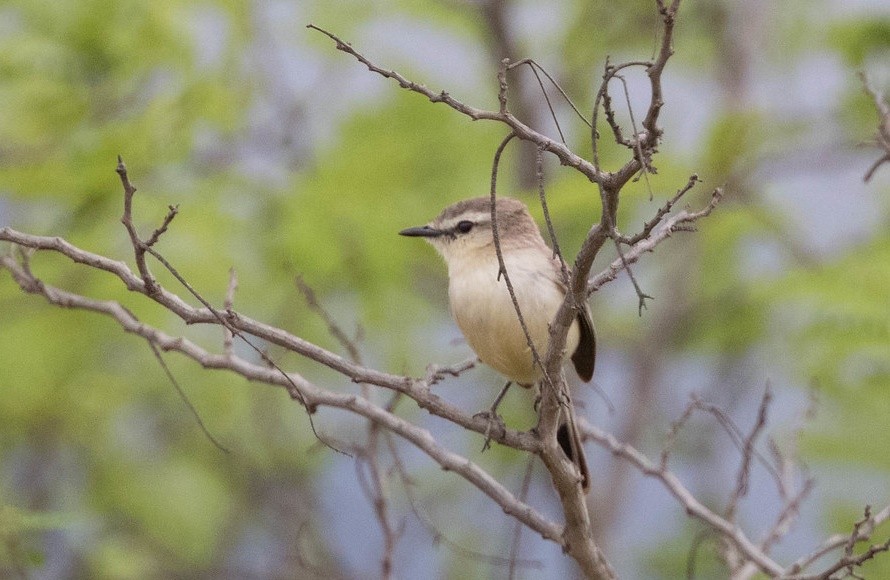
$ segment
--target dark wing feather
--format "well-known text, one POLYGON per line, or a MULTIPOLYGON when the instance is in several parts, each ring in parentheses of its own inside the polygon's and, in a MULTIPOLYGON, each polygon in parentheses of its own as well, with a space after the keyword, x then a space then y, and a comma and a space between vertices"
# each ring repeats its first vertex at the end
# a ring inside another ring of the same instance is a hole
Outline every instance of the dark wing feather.
POLYGON ((577 318, 579 325, 580 336, 578 345, 571 358, 576 371, 581 379, 585 382, 589 382, 593 376, 595 364, 596 352, 596 340, 595 331, 588 305, 584 304, 578 313, 577 318))

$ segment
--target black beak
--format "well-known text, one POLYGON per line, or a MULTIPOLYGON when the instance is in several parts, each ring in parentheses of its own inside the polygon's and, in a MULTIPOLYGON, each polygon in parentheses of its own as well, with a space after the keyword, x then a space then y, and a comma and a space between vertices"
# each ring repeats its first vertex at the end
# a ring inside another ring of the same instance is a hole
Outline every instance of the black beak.
POLYGON ((405 229, 399 232, 399 235, 411 237, 437 237, 443 235, 445 232, 434 228, 428 225, 413 227, 405 229))

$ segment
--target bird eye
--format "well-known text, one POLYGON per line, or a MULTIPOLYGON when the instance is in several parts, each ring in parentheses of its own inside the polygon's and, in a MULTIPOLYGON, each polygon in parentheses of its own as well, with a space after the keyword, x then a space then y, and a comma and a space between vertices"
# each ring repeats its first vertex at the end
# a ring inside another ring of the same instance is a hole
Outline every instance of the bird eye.
POLYGON ((472 228, 474 224, 470 221, 465 220, 459 222, 456 227, 457 231, 461 233, 468 233, 472 228))

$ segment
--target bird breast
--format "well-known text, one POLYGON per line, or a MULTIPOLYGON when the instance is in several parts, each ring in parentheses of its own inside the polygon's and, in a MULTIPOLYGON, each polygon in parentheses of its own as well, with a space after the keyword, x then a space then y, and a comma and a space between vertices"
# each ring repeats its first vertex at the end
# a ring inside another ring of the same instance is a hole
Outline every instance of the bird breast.
MULTIPOLYGON (((537 368, 503 276, 499 281, 497 257, 480 254, 465 261, 449 261, 449 297, 453 316, 469 344, 481 361, 515 382, 527 386, 534 384, 541 376, 541 370, 537 368)), ((545 357, 549 340, 549 326, 564 298, 564 294, 557 282, 557 272, 548 252, 542 252, 538 247, 527 250, 513 249, 505 257, 505 264, 526 325, 541 359, 545 357)), ((567 337, 566 352, 574 352, 579 340, 578 324, 574 321, 567 337)))

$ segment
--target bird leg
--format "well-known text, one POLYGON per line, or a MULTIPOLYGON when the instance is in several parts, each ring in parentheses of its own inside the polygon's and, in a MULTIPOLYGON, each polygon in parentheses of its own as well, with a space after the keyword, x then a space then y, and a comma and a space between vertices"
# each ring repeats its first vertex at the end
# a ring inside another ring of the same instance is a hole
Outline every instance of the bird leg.
POLYGON ((508 381, 498 395, 489 409, 476 414, 476 416, 486 416, 489 422, 485 432, 486 439, 482 449, 483 452, 489 448, 490 444, 493 424, 497 424, 501 431, 505 431, 505 425, 503 420, 497 413, 497 409, 513 382, 508 381))

